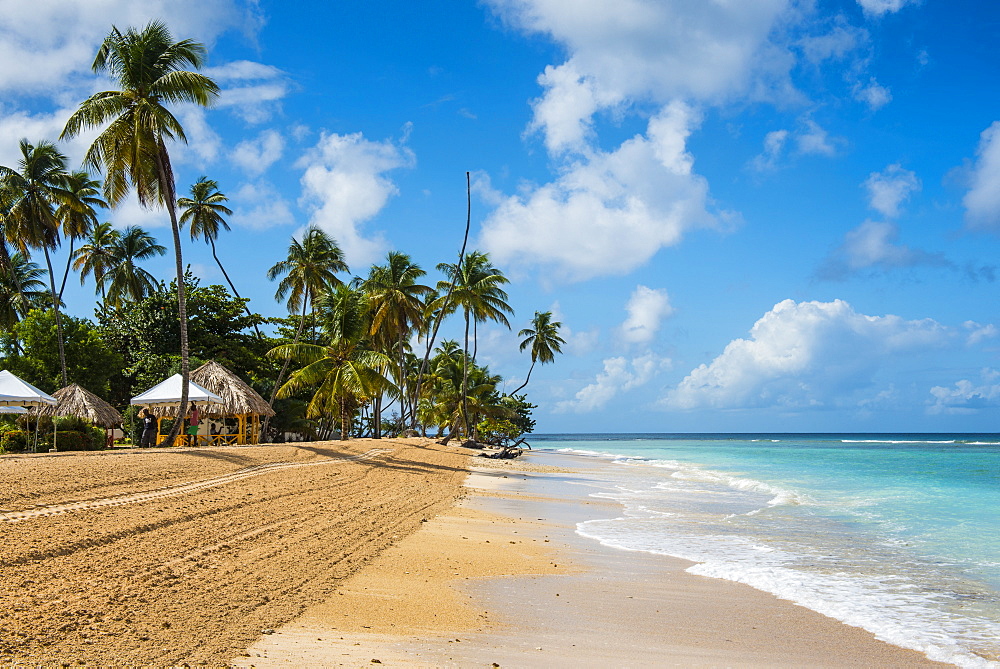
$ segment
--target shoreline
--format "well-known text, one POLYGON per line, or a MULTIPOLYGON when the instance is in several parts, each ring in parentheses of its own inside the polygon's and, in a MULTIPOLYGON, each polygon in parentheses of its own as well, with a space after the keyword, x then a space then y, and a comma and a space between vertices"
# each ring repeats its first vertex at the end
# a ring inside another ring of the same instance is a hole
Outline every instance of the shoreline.
POLYGON ((930 661, 923 654, 882 642, 869 633, 746 585, 687 573, 688 560, 610 548, 576 534, 576 523, 598 517, 613 517, 622 511, 618 504, 588 497, 586 470, 570 457, 533 453, 523 460, 495 462, 472 457, 465 498, 389 548, 348 581, 331 598, 271 634, 262 636, 233 666, 369 666, 373 663, 413 666, 638 666, 642 665, 771 667, 778 666, 953 666, 930 661))

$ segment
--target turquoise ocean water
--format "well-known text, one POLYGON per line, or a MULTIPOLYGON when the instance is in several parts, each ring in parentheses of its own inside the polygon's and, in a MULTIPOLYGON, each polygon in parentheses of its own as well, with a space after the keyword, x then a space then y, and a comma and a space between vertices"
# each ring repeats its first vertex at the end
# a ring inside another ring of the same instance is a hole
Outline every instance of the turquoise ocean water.
POLYGON ((620 516, 580 522, 577 532, 611 547, 677 556, 696 562, 690 572, 745 583, 871 632, 891 643, 924 652, 928 657, 968 667, 1000 667, 1000 434, 698 434, 566 434, 532 436, 533 448, 581 455, 597 466, 591 494, 621 503, 620 516))

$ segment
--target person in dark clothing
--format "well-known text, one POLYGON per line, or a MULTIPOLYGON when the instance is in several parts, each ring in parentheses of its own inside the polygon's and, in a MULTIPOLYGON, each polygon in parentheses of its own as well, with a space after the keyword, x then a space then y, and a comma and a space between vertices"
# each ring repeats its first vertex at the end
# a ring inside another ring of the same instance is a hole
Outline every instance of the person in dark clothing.
POLYGON ((158 430, 158 423, 156 419, 147 407, 142 413, 142 433, 140 443, 140 448, 148 448, 154 446, 158 430))

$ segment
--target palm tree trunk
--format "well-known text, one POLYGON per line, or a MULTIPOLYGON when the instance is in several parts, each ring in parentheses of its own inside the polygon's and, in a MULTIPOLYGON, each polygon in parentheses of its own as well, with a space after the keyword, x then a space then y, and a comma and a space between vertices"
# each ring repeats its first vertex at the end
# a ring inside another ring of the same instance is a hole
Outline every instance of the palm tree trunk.
POLYGON ((181 368, 182 384, 180 402, 176 419, 164 442, 165 447, 173 446, 187 415, 189 391, 190 368, 186 302, 186 287, 184 281, 184 275, 181 240, 175 208, 175 192, 168 161, 165 149, 162 145, 156 157, 162 199, 170 218, 174 247, 180 338, 181 368))
MULTIPOLYGON (((216 248, 214 240, 210 238, 210 243, 213 257, 218 265, 231 289, 237 299, 242 299, 235 287, 228 274, 224 268, 216 253, 216 248)), ((253 327, 258 338, 263 339, 262 335, 259 330, 257 324, 253 322, 253 327)), ((244 307, 248 315, 252 318, 253 314, 249 309, 248 304, 244 304, 244 307)))
POLYGON ((530 380, 530 376, 534 366, 537 360, 533 359, 526 378, 525 382, 520 386, 509 394, 511 397, 517 392, 526 386, 530 380))
MULTIPOLYGON (((269 405, 272 409, 278 391, 288 369, 291 359, 287 356, 281 370, 277 378, 269 400, 269 405)), ((304 328, 305 319, 307 307, 310 297, 308 289, 303 300, 303 306, 299 324, 293 341, 293 345, 299 342, 301 334, 304 328)), ((265 434, 269 426, 270 416, 265 418, 260 433, 265 434)))
POLYGON ((465 438, 470 439, 471 435, 468 411, 468 401, 467 390, 468 386, 469 336, 469 328, 470 322, 469 309, 465 309, 465 346, 463 360, 463 373, 462 394, 463 416, 465 428, 465 438))
MULTIPOLYGON (((431 336, 427 344, 427 348, 418 373, 413 396, 414 407, 419 401, 419 395, 433 346, 440 326, 448 307, 455 283, 452 281, 439 315, 435 322, 431 336)), ((459 256, 457 268, 461 270, 464 259, 471 226, 471 181, 470 172, 467 171, 467 219, 463 241, 459 256)), ((414 410, 411 427, 415 428, 416 412, 414 410)))
POLYGON ((348 432, 349 430, 347 416, 347 411, 346 407, 347 401, 344 397, 339 400, 340 409, 341 427, 341 435, 340 437, 342 441, 346 441, 349 439, 348 432))
POLYGON ((406 390, 405 351, 404 350, 404 331, 401 326, 398 339, 399 373, 400 411, 400 425, 405 426, 408 424, 407 419, 411 409, 409 399, 406 390))
POLYGON ((70 235, 69 253, 59 292, 59 296, 60 302, 62 297, 70 270, 74 248, 75 239, 70 235))
POLYGON ((47 245, 43 248, 48 270, 50 286, 53 302, 53 307, 57 331, 57 339, 61 370, 62 387, 69 386, 62 327, 59 306, 59 298, 56 294, 51 260, 47 245))

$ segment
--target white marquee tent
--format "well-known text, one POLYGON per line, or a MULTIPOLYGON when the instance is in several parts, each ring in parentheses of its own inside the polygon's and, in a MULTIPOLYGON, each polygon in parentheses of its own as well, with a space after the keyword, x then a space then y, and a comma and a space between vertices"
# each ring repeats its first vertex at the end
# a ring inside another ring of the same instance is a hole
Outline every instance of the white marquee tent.
MULTIPOLYGON (((137 405, 161 406, 166 405, 179 405, 181 397, 182 385, 182 376, 178 373, 139 395, 132 398, 130 404, 137 405)), ((193 382, 188 381, 188 401, 197 403, 210 404, 223 404, 223 399, 219 396, 193 382)))
POLYGON ((7 406, 38 406, 44 404, 54 405, 58 402, 54 397, 40 390, 31 384, 26 382, 7 370, 2 370, 0 374, 0 405, 7 406))
MULTIPOLYGON (((45 404, 54 405, 58 402, 55 398, 23 380, 7 370, 1 370, 0 375, 0 406, 9 407, 9 412, 18 413, 16 408, 35 407, 45 404)), ((37 450, 38 434, 38 421, 35 425, 35 447, 37 450)), ((55 450, 55 442, 57 435, 53 424, 53 450, 55 450)))

